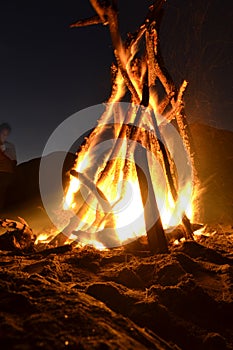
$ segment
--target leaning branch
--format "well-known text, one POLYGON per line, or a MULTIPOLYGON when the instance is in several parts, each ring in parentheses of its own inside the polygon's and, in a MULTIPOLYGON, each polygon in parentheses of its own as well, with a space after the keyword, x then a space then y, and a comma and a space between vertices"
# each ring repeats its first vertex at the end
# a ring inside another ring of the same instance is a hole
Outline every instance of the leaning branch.
POLYGON ((88 26, 92 25, 101 24, 102 22, 101 18, 97 15, 95 16, 93 16, 93 17, 81 20, 78 21, 70 25, 70 28, 75 28, 88 26))

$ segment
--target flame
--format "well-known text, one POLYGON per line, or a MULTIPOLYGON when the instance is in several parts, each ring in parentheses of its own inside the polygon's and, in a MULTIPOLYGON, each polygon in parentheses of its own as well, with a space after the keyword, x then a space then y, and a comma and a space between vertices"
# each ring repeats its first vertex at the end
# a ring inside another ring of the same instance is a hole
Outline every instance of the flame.
POLYGON ((77 193, 80 188, 80 182, 77 178, 73 177, 70 181, 69 188, 67 192, 63 206, 64 211, 65 210, 67 210, 71 207, 73 209, 75 208, 76 204, 73 200, 74 200, 74 194, 77 193))
MULTIPOLYGON (((110 245, 121 245, 137 237, 145 235, 146 231, 144 216, 144 208, 134 160, 127 144, 127 136, 124 135, 123 140, 118 138, 123 121, 121 109, 116 103, 121 100, 125 93, 124 78, 118 69, 115 83, 117 87, 112 95, 100 120, 96 129, 79 152, 74 169, 78 173, 85 174, 105 197, 106 205, 112 209, 107 214, 98 199, 89 191, 81 206, 81 210, 77 208, 76 195, 86 186, 78 178, 71 176, 69 186, 65 194, 63 209, 67 211, 71 210, 78 215, 78 222, 76 227, 72 224, 67 236, 72 237, 72 233, 76 230, 75 240, 79 236, 81 243, 94 245, 97 249, 103 249, 110 245), (113 148, 118 141, 121 147, 115 155, 117 159, 112 160, 113 166, 102 180, 101 175, 112 150, 106 152, 102 158, 102 164, 98 165, 96 159, 96 147, 98 147, 98 137, 110 121, 114 125, 115 141, 112 145, 113 148), (112 240, 106 237, 111 229, 112 240), (126 160, 130 157, 126 167, 126 160)), ((164 170, 158 160, 149 155, 148 160, 150 168, 150 174, 152 181, 159 212, 164 230, 180 224, 185 213, 191 219, 193 210, 192 202, 187 199, 192 197, 192 178, 185 182, 178 183, 178 198, 174 199, 167 183, 164 170)), ((126 124, 134 122, 139 102, 142 98, 143 83, 148 64, 145 57, 141 59, 139 65, 135 64, 135 56, 138 51, 138 40, 128 49, 120 48, 115 54, 121 65, 126 71, 133 88, 131 109, 126 124)), ((150 130, 154 130, 152 119, 150 121, 150 110, 156 115, 158 125, 162 122, 162 118, 157 113, 158 96, 154 88, 150 88, 149 108, 144 111, 141 127, 141 133, 150 130)))
POLYGON ((123 198, 115 205, 114 209, 116 221, 116 230, 119 241, 122 243, 127 240, 142 236, 145 232, 145 224, 143 216, 143 205, 141 197, 140 188, 135 178, 131 178, 126 184, 123 198), (128 233, 125 229, 126 224, 127 222, 127 227, 128 233), (140 221, 134 219, 138 218, 141 217, 140 221))
MULTIPOLYGON (((129 168, 125 179, 124 176, 123 168, 127 151, 127 142, 122 142, 122 146, 118 155, 119 159, 115 161, 115 165, 105 180, 98 185, 98 187, 106 197, 112 210, 106 215, 100 207, 98 200, 92 196, 88 202, 87 208, 82 217, 79 217, 80 222, 73 231, 84 231, 88 234, 82 234, 79 242, 79 235, 74 235, 73 239, 78 241, 81 245, 92 245, 97 249, 102 250, 109 246, 113 245, 107 236, 109 227, 114 230, 114 245, 121 245, 137 237, 145 236, 146 230, 144 216, 144 209, 135 165, 133 161, 129 161, 129 168), (115 174, 120 173, 118 177, 115 174)), ((157 159, 150 158, 151 175, 155 194, 161 219, 164 229, 169 229, 180 224, 184 213, 190 218, 192 217, 192 202, 187 199, 192 197, 192 178, 179 188, 178 199, 174 200, 165 179, 163 170, 157 159)), ((83 148, 77 158, 74 169, 78 172, 89 173, 94 165, 95 152, 90 146, 89 150, 83 148)), ((71 176, 70 182, 65 197, 63 210, 75 210, 77 204, 75 200, 76 194, 82 190, 82 184, 78 178, 71 176)), ((104 164, 97 170, 100 174, 104 164)), ((72 240, 72 231, 68 237, 72 240)))
POLYGON ((43 231, 43 232, 37 234, 36 241, 35 239, 35 244, 41 244, 39 243, 48 244, 58 233, 58 231, 54 229, 46 229, 44 230, 43 231))

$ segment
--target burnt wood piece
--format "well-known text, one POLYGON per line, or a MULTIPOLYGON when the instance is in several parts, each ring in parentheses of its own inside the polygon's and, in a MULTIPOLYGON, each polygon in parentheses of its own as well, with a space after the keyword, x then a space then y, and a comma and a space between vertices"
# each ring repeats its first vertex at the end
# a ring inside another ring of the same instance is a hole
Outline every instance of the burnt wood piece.
POLYGON ((63 254, 67 252, 72 251, 73 247, 73 245, 71 244, 67 244, 65 245, 64 245, 56 247, 43 250, 35 253, 35 254, 40 255, 46 256, 52 254, 63 254))
POLYGON ((11 251, 17 253, 21 252, 22 253, 33 252, 34 248, 35 236, 29 233, 30 232, 25 232, 21 230, 15 230, 13 231, 8 231, 1 235, 0 236, 0 250, 7 251, 11 251))
POLYGON ((168 253, 168 247, 167 242, 163 228, 154 192, 149 169, 146 150, 141 148, 140 150, 136 149, 136 164, 137 162, 137 156, 144 160, 143 165, 143 171, 137 164, 136 167, 137 173, 142 199, 144 210, 144 214, 146 230, 148 241, 149 248, 152 253, 157 254, 168 253))
MULTIPOLYGON (((147 154, 147 150, 142 147, 136 147, 135 152, 135 157, 137 174, 138 178, 144 211, 144 216, 147 236, 148 240, 149 248, 151 252, 157 254, 168 253, 168 246, 160 216, 154 190, 149 167, 147 154), (143 168, 142 170, 138 164, 143 164, 143 168)), ((148 108, 149 102, 149 95, 148 74, 148 70, 147 70, 144 81, 141 105, 148 108)))

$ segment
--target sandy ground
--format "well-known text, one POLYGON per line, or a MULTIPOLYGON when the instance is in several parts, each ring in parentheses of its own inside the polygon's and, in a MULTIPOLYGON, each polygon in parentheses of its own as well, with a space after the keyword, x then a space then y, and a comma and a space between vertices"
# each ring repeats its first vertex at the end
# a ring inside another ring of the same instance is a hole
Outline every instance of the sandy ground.
POLYGON ((90 247, 82 248, 74 248, 68 246, 47 250, 45 246, 38 246, 26 253, 1 250, 0 255, 0 341, 4 349, 153 349, 217 350, 233 349, 233 229, 229 226, 222 227, 216 224, 216 227, 207 227, 205 232, 197 238, 196 242, 185 242, 170 246, 170 254, 153 256, 148 251, 145 245, 137 244, 109 251, 98 251, 90 247))

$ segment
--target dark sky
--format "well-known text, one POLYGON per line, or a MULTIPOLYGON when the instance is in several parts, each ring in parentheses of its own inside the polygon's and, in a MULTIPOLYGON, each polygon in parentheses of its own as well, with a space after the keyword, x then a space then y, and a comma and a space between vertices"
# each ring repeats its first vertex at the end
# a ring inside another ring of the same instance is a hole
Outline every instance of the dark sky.
MULTIPOLYGON (((5 0, 0 2, 0 122, 9 121, 13 128, 11 140, 16 144, 19 162, 41 155, 44 146, 52 131, 67 117, 79 110, 106 100, 110 90, 110 66, 113 59, 111 43, 107 27, 99 26, 77 29, 69 29, 69 24, 81 18, 91 16, 93 12, 88 0, 51 1, 5 0)), ((222 128, 233 130, 232 78, 232 52, 233 42, 232 27, 233 19, 232 2, 228 0, 167 0, 164 19, 161 31, 161 43, 166 64, 177 84, 185 77, 189 82, 189 88, 186 96, 187 112, 190 122, 198 121, 222 128)), ((122 32, 134 31, 143 20, 152 1, 144 0, 119 0, 122 32)))

